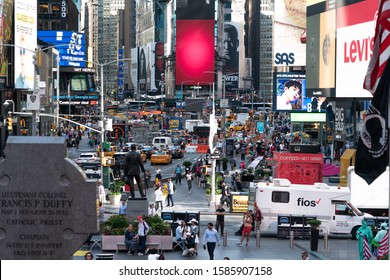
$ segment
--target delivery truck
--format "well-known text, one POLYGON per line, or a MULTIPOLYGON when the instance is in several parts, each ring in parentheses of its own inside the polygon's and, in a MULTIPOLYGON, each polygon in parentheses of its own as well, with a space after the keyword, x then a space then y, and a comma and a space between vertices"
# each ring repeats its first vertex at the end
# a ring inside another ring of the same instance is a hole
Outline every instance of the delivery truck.
POLYGON ((389 201, 389 167, 387 167, 385 172, 384 172, 373 182, 369 186, 365 180, 355 173, 355 169, 354 166, 350 166, 347 171, 347 185, 350 191, 351 195, 351 203, 356 206, 360 210, 371 214, 375 216, 383 216, 388 217, 389 201))
MULTIPOLYGON (((293 184, 287 179, 278 178, 274 178, 272 183, 268 183, 262 182, 258 183, 250 182, 248 203, 249 209, 253 209, 253 205, 255 200, 262 213, 263 218, 260 229, 261 234, 274 235, 278 235, 278 229, 281 225, 280 221, 280 217, 286 217, 287 221, 289 216, 296 216, 316 218, 322 222, 319 228, 321 236, 325 233, 335 235, 348 235, 352 234, 352 238, 355 238, 356 232, 361 225, 364 218, 371 218, 373 216, 362 212, 350 203, 350 190, 346 187, 330 186, 324 183, 314 183, 313 185, 293 184)), ((299 225, 294 224, 295 227, 310 227, 307 224, 299 225)))

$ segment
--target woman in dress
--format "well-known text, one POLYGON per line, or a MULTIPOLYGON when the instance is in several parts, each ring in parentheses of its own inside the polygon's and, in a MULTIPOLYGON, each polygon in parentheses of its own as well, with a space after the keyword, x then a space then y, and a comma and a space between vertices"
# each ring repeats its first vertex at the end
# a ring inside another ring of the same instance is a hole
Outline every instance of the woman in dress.
POLYGON ((194 237, 195 241, 195 254, 197 255, 199 239, 198 235, 199 233, 199 228, 198 223, 196 219, 193 219, 189 222, 191 223, 190 230, 191 235, 194 237))

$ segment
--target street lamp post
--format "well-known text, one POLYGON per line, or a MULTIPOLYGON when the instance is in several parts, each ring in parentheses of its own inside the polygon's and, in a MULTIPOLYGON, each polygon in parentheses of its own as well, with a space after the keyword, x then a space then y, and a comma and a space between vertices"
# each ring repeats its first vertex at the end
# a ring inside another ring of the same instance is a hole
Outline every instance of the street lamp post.
MULTIPOLYGON (((212 113, 210 116, 210 121, 209 119, 210 126, 209 145, 211 154, 215 154, 214 153, 216 149, 214 140, 217 133, 218 125, 215 116, 215 94, 214 83, 212 84, 213 94, 213 100, 212 113)), ((211 176, 211 193, 210 210, 211 212, 215 212, 215 181, 216 176, 215 172, 216 168, 216 159, 212 157, 211 176)))

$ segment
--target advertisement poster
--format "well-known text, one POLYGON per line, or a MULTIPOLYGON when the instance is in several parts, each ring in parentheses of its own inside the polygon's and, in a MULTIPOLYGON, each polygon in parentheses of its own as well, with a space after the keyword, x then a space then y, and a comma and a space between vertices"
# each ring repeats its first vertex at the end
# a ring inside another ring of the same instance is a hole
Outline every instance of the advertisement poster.
POLYGON ((297 1, 275 1, 274 24, 274 32, 273 39, 274 51, 273 66, 305 66, 306 64, 306 0, 301 0, 297 1))
POLYGON ((313 99, 306 97, 306 75, 297 73, 274 73, 274 88, 273 109, 277 111, 288 111, 292 112, 299 111, 307 111, 310 105, 313 99))
POLYGON ((33 57, 37 44, 37 1, 23 0, 15 0, 15 42, 15 62, 14 60, 15 76, 14 87, 17 89, 33 90, 34 84, 34 70, 33 57))

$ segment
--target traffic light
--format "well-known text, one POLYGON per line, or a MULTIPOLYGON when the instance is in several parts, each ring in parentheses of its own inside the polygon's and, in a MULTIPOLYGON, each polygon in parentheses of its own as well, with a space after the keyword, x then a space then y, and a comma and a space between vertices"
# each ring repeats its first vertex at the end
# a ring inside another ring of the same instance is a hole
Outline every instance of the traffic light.
POLYGON ((7 120, 7 128, 9 132, 12 132, 13 128, 12 119, 12 117, 8 117, 7 120))

